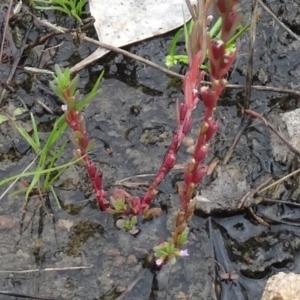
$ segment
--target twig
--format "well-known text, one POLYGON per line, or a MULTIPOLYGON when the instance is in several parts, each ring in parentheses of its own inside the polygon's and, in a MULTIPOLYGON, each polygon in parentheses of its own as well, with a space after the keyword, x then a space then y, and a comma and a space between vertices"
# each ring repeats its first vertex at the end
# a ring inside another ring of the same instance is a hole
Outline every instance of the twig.
POLYGON ((0 291, 0 294, 3 295, 14 297, 17 299, 18 298, 34 299, 39 300, 54 300, 54 298, 49 298, 38 296, 34 296, 26 294, 17 293, 8 291, 0 291))
POLYGON ((274 182, 261 190, 258 192, 257 193, 258 195, 262 194, 262 193, 276 185, 277 185, 282 182, 286 180, 292 176, 293 176, 299 173, 300 171, 300 169, 297 170, 283 177, 275 182, 274 182))
MULTIPOLYGON (((158 70, 170 76, 183 80, 184 76, 161 66, 155 63, 122 49, 96 40, 85 36, 82 39, 98 46, 117 53, 121 54, 125 56, 141 62, 158 70)), ((289 89, 280 88, 264 86, 260 86, 252 85, 251 89, 259 91, 263 91, 280 93, 287 94, 293 96, 300 96, 300 91, 297 91, 289 89)), ((58 33, 71 33, 75 34, 77 31, 61 27, 57 27, 49 22, 44 20, 38 19, 41 24, 50 28, 58 33)), ((245 85, 231 84, 227 84, 226 87, 233 89, 245 89, 245 85)), ((211 82, 205 81, 201 81, 201 85, 211 85, 211 82)), ((72 67, 71 70, 72 73, 72 67)))
MULTIPOLYGON (((260 86, 253 85, 252 84, 251 89, 258 91, 271 92, 282 93, 287 94, 293 96, 300 96, 300 91, 297 91, 289 89, 277 88, 276 87, 260 86)), ((231 84, 227 84, 226 88, 239 89, 243 89, 246 87, 243 85, 231 84)), ((203 83, 207 84, 206 82, 203 83)))
MULTIPOLYGON (((84 36, 83 39, 84 40, 91 43, 99 46, 109 50, 123 55, 143 63, 156 69, 166 74, 180 79, 183 80, 184 76, 172 71, 157 64, 149 60, 143 58, 139 56, 117 47, 112 46, 93 39, 86 36, 84 36)), ((72 69, 71 67, 71 71, 72 73, 72 69)))
POLYGON ((291 202, 292 201, 277 200, 269 198, 266 198, 264 196, 262 202, 271 202, 285 204, 294 205, 292 206, 300 207, 300 204, 299 203, 291 202))
POLYGON ((122 182, 124 183, 114 184, 111 186, 120 186, 128 188, 133 188, 144 187, 148 187, 150 186, 149 182, 122 182))
POLYGON ((123 300, 132 289, 144 275, 146 271, 146 269, 144 269, 144 270, 140 272, 140 273, 137 277, 126 289, 120 296, 115 299, 117 300, 123 300))
MULTIPOLYGON (((254 196, 263 188, 272 181, 272 177, 271 176, 267 176, 267 178, 257 187, 253 190, 252 191, 248 191, 240 200, 236 206, 236 209, 239 210, 243 207, 246 201, 249 197, 249 196, 253 197, 254 196)), ((258 203, 254 200, 256 204, 258 203)))
POLYGON ((245 114, 246 113, 258 119, 265 125, 270 128, 273 133, 283 142, 284 142, 290 151, 297 156, 300 157, 300 151, 297 149, 286 140, 271 124, 260 114, 251 110, 245 110, 245 114))
POLYGON ((248 126, 249 125, 249 121, 244 118, 243 118, 241 122, 242 122, 240 126, 238 131, 235 136, 232 144, 228 150, 222 162, 223 165, 227 164, 232 154, 234 149, 241 137, 244 131, 248 126))
POLYGON ((82 266, 70 267, 52 268, 35 269, 23 270, 10 270, 8 271, 4 270, 0 270, 0 274, 12 273, 21 274, 32 273, 39 272, 56 271, 74 270, 85 269, 91 268, 94 266, 92 265, 88 266, 82 266))
POLYGON ((250 30, 250 35, 249 52, 247 68, 246 81, 245 92, 244 105, 244 109, 248 109, 251 95, 251 85, 253 78, 253 60, 255 43, 256 31, 256 23, 257 23, 256 19, 257 13, 257 9, 258 5, 257 4, 257 0, 253 0, 252 7, 252 12, 250 30))
MULTIPOLYGON (((244 105, 244 109, 248 109, 251 95, 251 86, 253 75, 253 58, 255 42, 256 32, 256 21, 257 9, 258 5, 257 4, 257 0, 253 0, 252 5, 252 10, 250 30, 250 35, 249 52, 247 69, 246 80, 245 92, 244 105)), ((236 134, 232 144, 228 150, 223 160, 223 164, 227 164, 229 160, 245 129, 250 125, 251 119, 244 114, 242 118, 242 122, 239 130, 236 134)))
MULTIPOLYGON (((18 65, 23 53, 27 46, 28 45, 24 44, 23 45, 19 51, 19 52, 16 58, 15 58, 9 74, 5 83, 8 84, 9 84, 12 79, 14 75, 18 65)), ((2 102, 7 91, 6 89, 3 89, 0 96, 0 106, 2 102)), ((30 31, 32 27, 32 22, 26 32, 24 39, 24 41, 26 41, 28 37, 30 31)))
POLYGON ((10 0, 10 2, 7 12, 5 21, 5 25, 4 27, 2 40, 0 54, 0 64, 2 63, 2 59, 4 47, 6 37, 6 33, 8 29, 10 16, 12 10, 12 6, 13 0, 10 0))
POLYGON ((266 222, 266 221, 257 215, 254 211, 252 207, 249 207, 248 210, 254 219, 261 225, 268 227, 270 226, 270 224, 266 222))
POLYGON ((154 176, 157 174, 153 173, 151 174, 141 174, 128 177, 124 178, 113 183, 112 185, 121 185, 125 182, 130 180, 134 178, 141 178, 145 177, 154 176))
MULTIPOLYGON (((123 55, 125 56, 141 62, 158 70, 166 74, 179 79, 182 80, 184 79, 184 76, 161 66, 155 63, 120 48, 112 46, 88 37, 83 37, 83 40, 99 46, 101 47, 123 55)), ((300 91, 298 91, 287 89, 272 87, 262 86, 258 86, 254 85, 256 86, 251 86, 251 89, 259 91, 265 91, 281 93, 287 94, 295 96, 300 96, 300 91)), ((225 88, 240 89, 245 89, 244 85, 231 84, 227 84, 225 88)), ((211 85, 211 82, 205 81, 201 81, 201 85, 211 85)), ((71 70, 72 73, 72 67, 71 70)))
POLYGON ((300 42, 300 37, 297 35, 291 30, 282 22, 281 22, 275 14, 260 0, 258 0, 258 1, 260 5, 267 13, 271 15, 271 16, 282 28, 288 32, 290 36, 291 36, 300 42))

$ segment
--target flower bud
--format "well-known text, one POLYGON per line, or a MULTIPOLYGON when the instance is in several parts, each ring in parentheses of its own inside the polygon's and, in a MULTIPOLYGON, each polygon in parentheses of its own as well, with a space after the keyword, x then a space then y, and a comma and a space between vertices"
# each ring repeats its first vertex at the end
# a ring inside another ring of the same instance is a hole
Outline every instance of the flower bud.
POLYGON ((203 161, 207 154, 209 150, 209 149, 208 145, 205 145, 201 146, 201 148, 197 150, 197 147, 194 154, 194 159, 195 157, 196 162, 198 162, 198 163, 203 161))
POLYGON ((176 156, 174 152, 169 152, 166 157, 165 160, 165 164, 164 164, 166 168, 167 170, 168 168, 168 170, 173 168, 175 164, 176 160, 176 156))
POLYGON ((196 173, 193 179, 193 182, 195 185, 199 183, 206 174, 207 172, 207 166, 201 166, 199 165, 197 169, 196 173))
POLYGON ((185 103, 181 103, 180 105, 179 118, 181 124, 184 120, 186 116, 187 110, 187 105, 185 103))
POLYGON ((206 132, 206 142, 210 141, 214 134, 217 130, 218 128, 218 124, 217 122, 212 120, 211 118, 209 121, 209 126, 206 132))
POLYGON ((182 131, 183 135, 186 135, 190 130, 192 123, 192 119, 190 118, 183 124, 183 128, 182 131))

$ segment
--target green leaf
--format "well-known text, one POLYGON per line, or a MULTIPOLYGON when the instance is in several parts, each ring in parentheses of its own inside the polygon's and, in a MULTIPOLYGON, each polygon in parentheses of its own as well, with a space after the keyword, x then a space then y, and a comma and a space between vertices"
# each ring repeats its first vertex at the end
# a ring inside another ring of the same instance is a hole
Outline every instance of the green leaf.
POLYGON ((8 120, 8 119, 5 115, 1 115, 0 113, 0 124, 8 120))
POLYGON ((90 140, 86 149, 86 152, 88 152, 92 150, 95 146, 96 143, 94 139, 93 139, 91 140, 90 140))
POLYGON ((133 216, 131 219, 131 225, 133 226, 137 224, 138 222, 137 216, 133 216))
POLYGON ((82 110, 82 108, 86 106, 97 94, 100 90, 99 91, 99 86, 104 74, 104 71, 102 71, 96 82, 93 87, 93 88, 87 96, 81 101, 77 104, 77 108, 78 110, 82 110))
POLYGON ((21 108, 16 108, 13 112, 13 116, 15 117, 20 115, 28 111, 27 109, 21 108))
POLYGON ((176 257, 175 256, 171 256, 169 260, 167 261, 172 265, 174 265, 176 262, 176 257))
POLYGON ((79 80, 79 75, 77 74, 72 80, 69 86, 69 87, 71 94, 74 94, 77 88, 77 87, 79 80))
POLYGON ((187 226, 185 229, 180 235, 178 239, 178 243, 180 247, 181 246, 187 243, 188 239, 189 229, 187 226))

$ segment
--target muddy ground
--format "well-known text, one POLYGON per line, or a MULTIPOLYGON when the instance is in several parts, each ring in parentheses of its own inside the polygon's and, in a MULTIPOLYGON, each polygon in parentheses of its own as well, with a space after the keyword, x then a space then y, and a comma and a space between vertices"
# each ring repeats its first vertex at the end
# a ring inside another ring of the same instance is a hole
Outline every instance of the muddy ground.
MULTIPOLYGON (((245 193, 256 188, 268 175, 277 179, 297 168, 297 160, 283 147, 280 158, 274 154, 279 143, 259 121, 253 120, 244 132, 227 165, 220 164, 241 124, 244 90, 227 89, 219 103, 216 113, 220 127, 211 146, 212 150, 207 162, 219 157, 220 163, 213 174, 205 180, 199 189, 204 196, 217 204, 206 207, 199 206, 192 221, 188 246, 190 257, 178 260, 176 265, 156 269, 151 258, 151 248, 169 237, 178 203, 176 184, 182 177, 182 169, 172 171, 161 186, 155 204, 163 208, 163 213, 152 221, 139 224, 140 233, 135 237, 116 228, 112 217, 98 210, 84 170, 78 165, 70 167, 55 184, 55 190, 63 207, 59 208, 51 195, 45 195, 42 203, 38 197, 32 197, 24 214, 24 195, 2 197, 0 205, 0 290, 15 294, 15 298, 8 295, 0 295, 0 299, 18 299, 17 294, 56 299, 87 299, 91 300, 126 299, 225 299, 260 299, 266 280, 272 275, 280 271, 300 272, 299 258, 300 239, 298 197, 298 177, 294 177, 266 196, 273 199, 289 201, 289 204, 263 202, 259 204, 250 203, 257 215, 267 221, 269 226, 259 224, 246 208, 237 211, 234 205, 245 193), (213 259, 221 263, 227 272, 235 270, 240 277, 233 281, 219 281, 220 272, 213 259)), ((125 183, 139 183, 129 191, 142 196, 145 189, 144 184, 150 182, 159 167, 175 127, 175 100, 182 99, 181 82, 143 64, 118 54, 110 53, 96 63, 80 71, 80 89, 83 96, 88 92, 101 72, 105 71, 100 93, 84 110, 88 130, 98 145, 92 150, 92 156, 104 173, 104 184, 111 192, 116 182, 125 178, 125 183)), ((265 11, 261 10, 258 24, 254 57, 253 85, 271 86, 298 90, 300 73, 298 54, 300 43, 291 38, 265 11)), ((14 79, 17 83, 16 93, 8 93, 2 104, 2 109, 21 106, 18 96, 22 98, 27 108, 36 116, 42 140, 46 140, 54 120, 61 114, 60 103, 57 98, 40 87, 48 87, 49 77, 43 75, 34 79, 21 69, 17 69, 14 79), (51 114, 37 104, 37 98, 55 113, 51 114)), ((16 132, 13 123, 6 122, 0 125, 0 180, 23 171, 35 157, 27 144, 16 132)), ((276 127, 281 127, 280 114, 299 107, 298 98, 284 94, 252 91, 249 108, 260 113, 276 127)), ((54 44, 65 43, 44 63, 49 70, 57 63, 64 67, 72 66, 93 51, 96 47, 83 43, 76 49, 69 35, 60 35, 50 41, 54 44)), ((174 33, 126 47, 127 50, 162 65, 174 33)), ((300 1, 274 1, 264 1, 280 19, 298 35, 300 31, 300 1)), ((245 84, 249 39, 248 34, 239 41, 241 48, 230 77, 230 84, 245 84)), ((74 23, 69 18, 48 14, 49 19, 73 27, 74 23)), ((195 114, 195 125, 190 136, 195 138, 201 114, 200 108, 195 114)), ((68 145, 65 153, 59 162, 66 162, 72 157, 72 146, 68 145)), ((42 33, 40 28, 33 26, 28 39, 33 40, 42 33)), ((183 163, 189 156, 183 146, 178 156, 178 164, 183 163)), ((1 64, 1 80, 5 80, 11 65, 1 64)), ((27 114, 19 118, 25 128, 30 128, 27 114)), ((34 65, 34 61, 26 60, 19 65, 34 65)), ((175 66, 174 71, 184 73, 185 68, 175 66)), ((243 7, 246 17, 250 11, 247 3, 243 7)), ((62 139, 69 139, 66 132, 62 139)), ((0 188, 2 194, 5 190, 5 186, 0 188)), ((17 184, 10 192, 18 189, 17 184)))

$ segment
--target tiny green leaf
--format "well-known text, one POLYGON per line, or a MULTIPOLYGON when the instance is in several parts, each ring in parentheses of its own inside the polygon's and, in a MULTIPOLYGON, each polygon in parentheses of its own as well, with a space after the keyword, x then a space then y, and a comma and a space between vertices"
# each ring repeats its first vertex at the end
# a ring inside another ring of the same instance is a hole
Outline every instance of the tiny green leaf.
POLYGON ((5 115, 1 115, 0 113, 0 124, 8 120, 8 119, 5 115))

